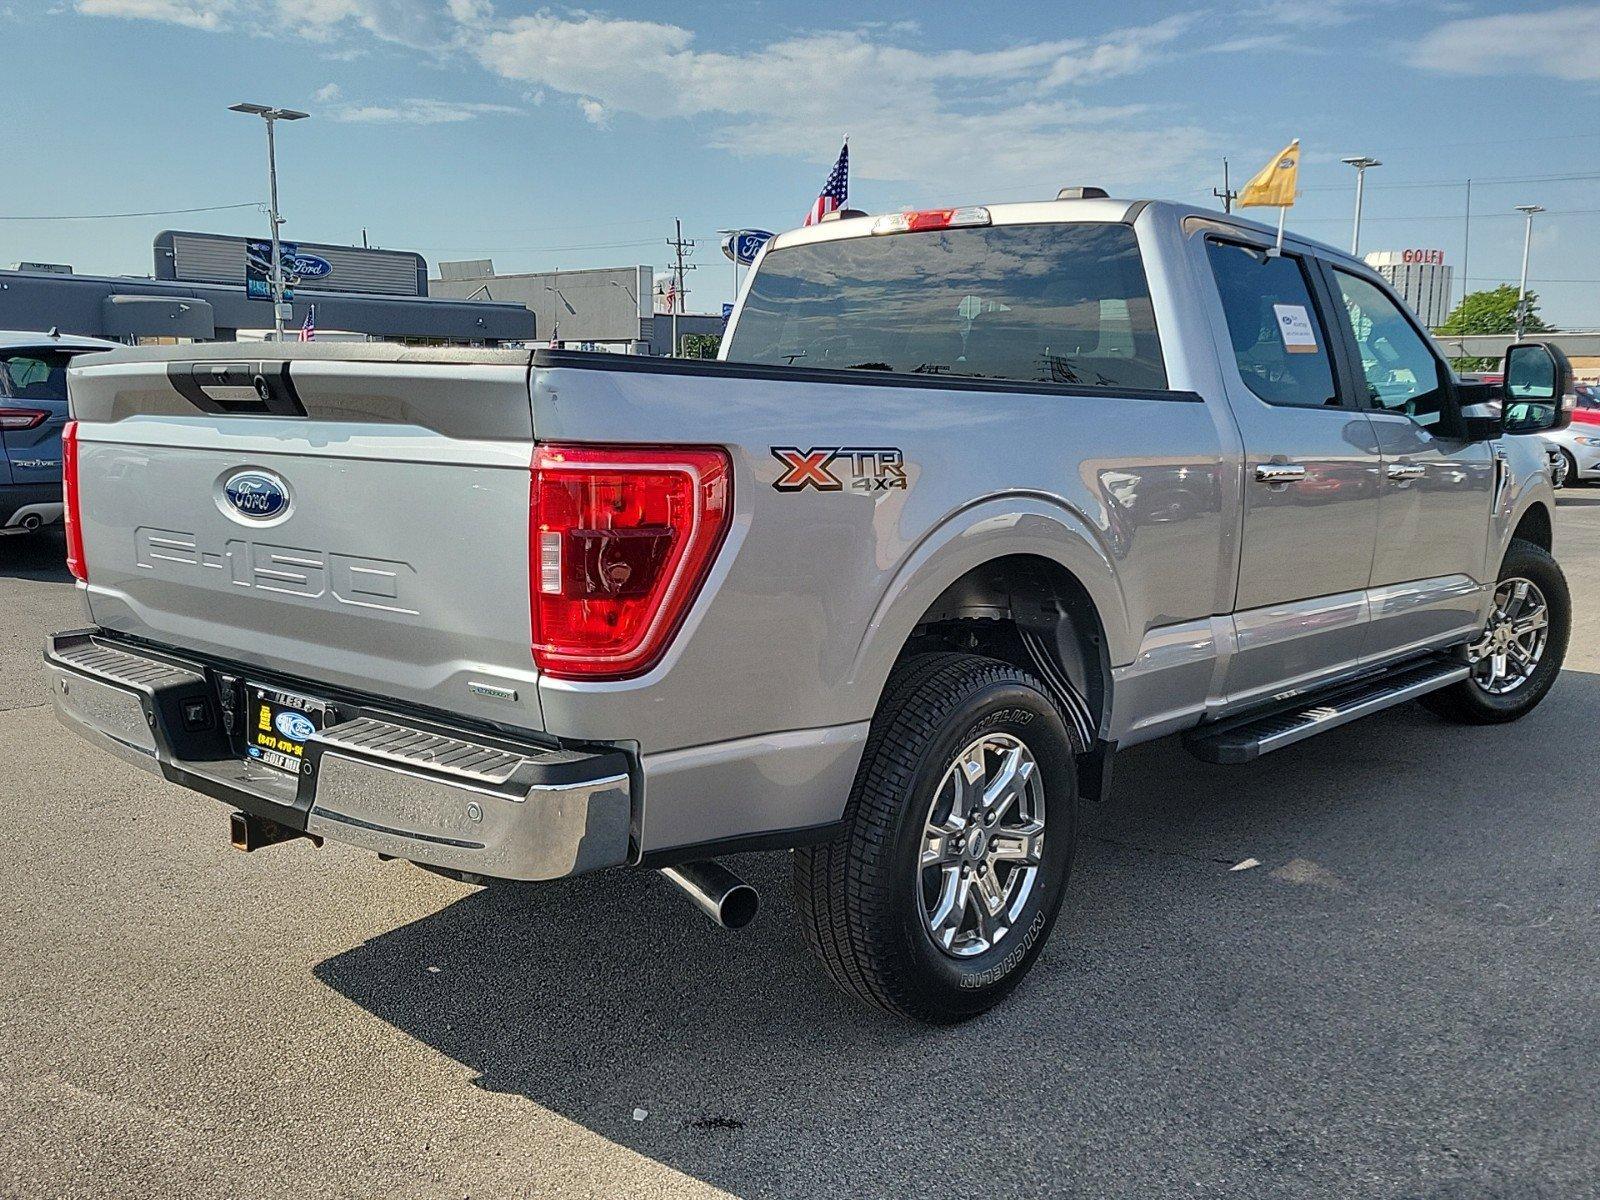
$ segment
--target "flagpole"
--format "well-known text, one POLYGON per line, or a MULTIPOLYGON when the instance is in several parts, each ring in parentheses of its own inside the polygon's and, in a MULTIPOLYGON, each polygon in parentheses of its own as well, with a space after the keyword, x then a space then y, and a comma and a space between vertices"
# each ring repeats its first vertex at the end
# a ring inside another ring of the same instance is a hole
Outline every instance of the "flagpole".
POLYGON ((1287 210, 1287 206, 1280 206, 1275 251, 1276 254, 1281 255, 1283 244, 1285 222, 1287 210))

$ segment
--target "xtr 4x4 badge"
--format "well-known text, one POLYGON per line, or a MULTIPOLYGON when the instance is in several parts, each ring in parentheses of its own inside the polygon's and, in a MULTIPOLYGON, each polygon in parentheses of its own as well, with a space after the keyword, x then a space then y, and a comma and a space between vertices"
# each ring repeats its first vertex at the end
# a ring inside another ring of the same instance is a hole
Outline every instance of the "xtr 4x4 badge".
POLYGON ((810 487, 823 492, 836 492, 848 489, 860 492, 872 492, 907 488, 903 454, 898 447, 823 446, 802 450, 796 447, 770 447, 771 453, 787 470, 772 484, 779 492, 798 492, 810 487))

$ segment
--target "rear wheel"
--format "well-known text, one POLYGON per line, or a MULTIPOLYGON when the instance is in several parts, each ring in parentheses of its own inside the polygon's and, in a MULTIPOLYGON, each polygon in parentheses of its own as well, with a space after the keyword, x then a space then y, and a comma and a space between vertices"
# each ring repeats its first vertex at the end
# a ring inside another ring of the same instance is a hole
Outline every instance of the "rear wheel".
POLYGON ((1570 629, 1570 597, 1564 576, 1551 554, 1533 543, 1514 538, 1507 552, 1497 580, 1491 612, 1480 637, 1463 650, 1471 671, 1469 679, 1423 698, 1422 703, 1437 714, 1460 722, 1480 724, 1508 722, 1522 717, 1538 704, 1553 685, 1564 660, 1570 629))
POLYGON ((796 903, 807 940, 834 981, 856 998, 917 1020, 946 1024, 982 1013, 1014 990, 1039 954, 1059 909, 1076 843, 1075 745, 1051 697, 1036 678, 1004 662, 969 654, 941 653, 915 656, 897 667, 886 688, 846 810, 844 830, 828 843, 795 850, 796 903))

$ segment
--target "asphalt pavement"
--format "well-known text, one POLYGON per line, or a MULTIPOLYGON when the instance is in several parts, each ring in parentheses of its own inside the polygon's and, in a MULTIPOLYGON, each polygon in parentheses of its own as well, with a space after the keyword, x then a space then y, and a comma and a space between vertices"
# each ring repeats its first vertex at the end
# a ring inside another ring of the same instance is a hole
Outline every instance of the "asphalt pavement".
POLYGON ((1540 710, 1516 726, 1478 730, 1445 724, 1409 705, 1240 767, 1211 767, 1162 742, 1119 758, 1114 802, 1092 815, 1060 925, 1027 984, 1000 1010, 953 1030, 927 1030, 852 1006, 811 963, 793 922, 785 854, 747 856, 733 864, 763 891, 763 916, 739 935, 714 929, 654 873, 615 872, 556 884, 480 890, 346 848, 294 843, 247 855, 230 850, 223 807, 151 779, 66 734, 49 710, 38 657, 46 633, 83 623, 56 537, 0 542, 0 1196, 72 1197, 1165 1196, 1574 1197, 1600 1194, 1600 739, 1600 489, 1563 494, 1555 538, 1579 609, 1566 671, 1540 710))

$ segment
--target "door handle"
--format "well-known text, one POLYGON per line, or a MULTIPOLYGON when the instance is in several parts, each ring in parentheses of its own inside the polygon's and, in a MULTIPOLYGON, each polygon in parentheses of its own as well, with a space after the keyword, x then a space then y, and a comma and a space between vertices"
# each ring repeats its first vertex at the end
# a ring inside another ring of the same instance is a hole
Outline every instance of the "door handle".
POLYGON ((1283 463, 1258 463, 1255 469, 1256 481, 1272 484, 1283 484, 1303 480, 1306 476, 1306 469, 1304 465, 1283 463))
POLYGON ((1387 471, 1387 477, 1392 480, 1401 481, 1422 478, 1426 473, 1426 467, 1420 464, 1396 462, 1388 464, 1387 471))

